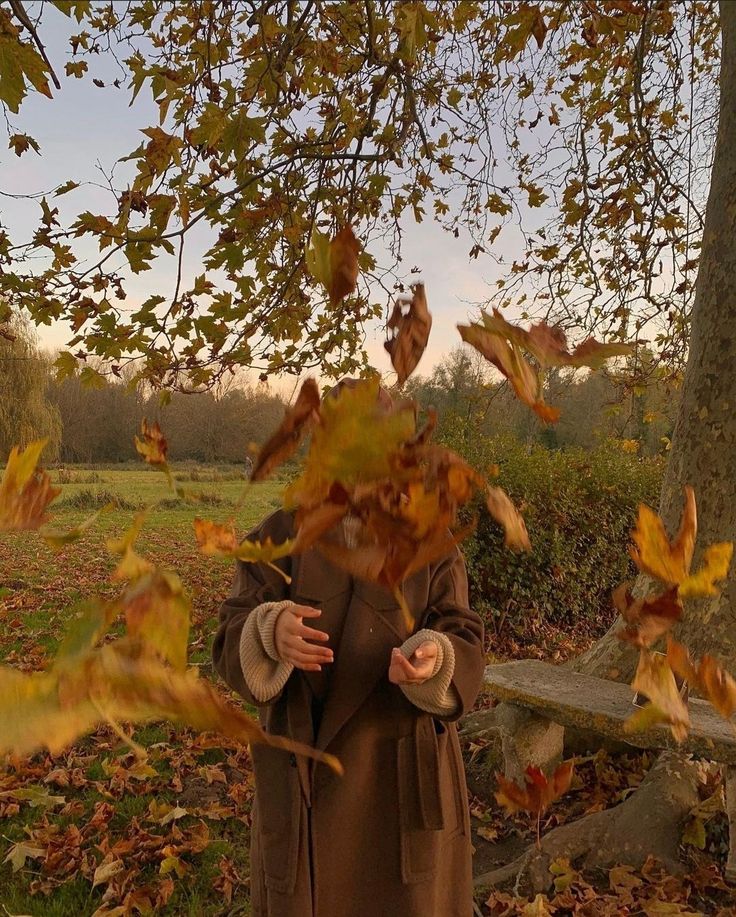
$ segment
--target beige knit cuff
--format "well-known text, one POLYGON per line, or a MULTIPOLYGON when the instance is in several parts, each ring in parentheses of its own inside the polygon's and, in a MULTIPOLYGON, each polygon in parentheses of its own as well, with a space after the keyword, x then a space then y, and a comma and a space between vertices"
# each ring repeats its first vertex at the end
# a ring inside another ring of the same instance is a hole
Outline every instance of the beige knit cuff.
POLYGON ((252 610, 246 619, 240 638, 239 653, 242 672, 246 683, 256 701, 264 703, 274 699, 282 690, 293 670, 293 665, 280 660, 275 645, 275 626, 280 613, 292 602, 283 601, 263 603, 252 610))
POLYGON ((400 686, 407 699, 418 708, 433 715, 450 716, 459 710, 460 701, 455 688, 451 683, 455 667, 455 652, 451 641, 446 635, 429 629, 423 629, 416 632, 399 647, 400 652, 409 659, 419 646, 426 641, 432 641, 437 647, 437 656, 432 674, 424 683, 417 685, 406 684, 400 686))

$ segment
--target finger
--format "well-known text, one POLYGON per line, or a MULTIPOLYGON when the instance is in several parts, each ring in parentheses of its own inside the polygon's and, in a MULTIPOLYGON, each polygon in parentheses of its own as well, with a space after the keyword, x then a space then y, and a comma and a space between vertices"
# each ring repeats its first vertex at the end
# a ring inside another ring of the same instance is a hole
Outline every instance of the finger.
POLYGON ((400 651, 395 650, 392 657, 392 665, 396 665, 401 673, 406 677, 413 677, 415 674, 415 670, 409 661, 400 651))
POLYGON ((325 642, 329 640, 329 636, 327 633, 302 625, 300 625, 292 632, 303 639, 319 640, 317 641, 325 642))
POLYGON ((295 658, 294 660, 288 660, 294 667, 302 671, 320 672, 322 668, 319 664, 298 662, 295 658))
POLYGON ((417 659, 427 659, 432 660, 436 659, 437 653, 437 647, 435 643, 431 641, 424 641, 417 649, 413 655, 417 659))
POLYGON ((302 618, 316 618, 322 615, 322 610, 310 606, 294 605, 289 607, 294 616, 302 618))
POLYGON ((287 649, 292 653, 297 653, 310 658, 315 661, 322 660, 326 662, 333 662, 333 651, 328 647, 317 646, 297 639, 287 643, 287 649))
POLYGON ((317 666, 317 670, 321 669, 321 665, 329 663, 329 660, 321 660, 305 653, 295 652, 291 654, 290 653, 293 663, 301 667, 308 666, 317 666))

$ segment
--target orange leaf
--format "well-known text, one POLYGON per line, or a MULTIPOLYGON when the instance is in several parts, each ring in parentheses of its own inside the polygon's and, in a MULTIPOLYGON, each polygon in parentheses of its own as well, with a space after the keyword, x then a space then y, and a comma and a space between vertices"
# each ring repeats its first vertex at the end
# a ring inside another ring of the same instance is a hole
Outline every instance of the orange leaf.
MULTIPOLYGON (((632 685, 633 690, 646 696, 656 710, 660 712, 660 720, 668 724, 676 741, 682 742, 687 735, 689 726, 689 714, 679 690, 672 670, 666 657, 641 649, 638 667, 632 685)), ((635 732, 647 727, 642 719, 646 714, 638 713, 629 718, 624 725, 625 731, 635 732)))
POLYGON ((233 553, 238 545, 233 522, 219 524, 206 520, 195 518, 193 524, 199 549, 204 555, 229 555, 233 553))
POLYGON ((354 234, 351 226, 347 225, 340 230, 330 244, 329 253, 330 257, 331 279, 328 289, 331 303, 335 304, 355 290, 359 270, 358 263, 359 244, 354 234))
POLYGON ((47 510, 49 505, 61 491, 53 487, 47 473, 37 468, 40 455, 47 441, 46 439, 32 442, 23 451, 16 447, 12 447, 0 484, 0 531, 15 531, 37 529, 48 520, 47 510))
POLYGON ((251 480, 257 481, 265 478, 296 451, 310 424, 319 412, 320 402, 319 389, 315 380, 310 378, 303 383, 294 406, 287 411, 278 429, 261 449, 251 475, 251 480))
POLYGON ((525 523, 523 518, 509 497, 500 487, 492 486, 487 490, 486 504, 491 515, 504 529, 505 535, 504 544, 511 549, 521 551, 531 551, 531 546, 525 523))
POLYGON ((613 602, 615 607, 625 620, 627 626, 618 632, 618 637, 639 647, 648 647, 670 630, 673 625, 682 617, 682 605, 679 600, 677 587, 673 587, 660 595, 634 599, 628 584, 624 583, 613 592, 613 602))
POLYGON ((549 781, 539 768, 529 765, 525 772, 525 786, 521 787, 517 784, 501 775, 497 775, 498 789, 495 794, 497 801, 511 814, 522 809, 536 816, 543 814, 551 804, 569 790, 573 773, 573 761, 565 761, 558 766, 549 781))
POLYGON ((134 437, 136 449, 149 465, 160 466, 166 465, 168 444, 157 422, 149 425, 145 417, 141 424, 141 438, 134 437))
POLYGON ((709 546, 704 553, 702 568, 694 574, 690 573, 697 528, 696 504, 693 487, 685 486, 685 506, 680 529, 676 538, 670 543, 662 519, 646 505, 640 505, 637 525, 631 536, 635 544, 630 549, 631 556, 640 570, 672 586, 678 586, 680 597, 716 594, 715 580, 723 579, 727 574, 732 556, 732 544, 724 542, 709 546))
POLYGON ((413 297, 407 308, 405 303, 396 302, 387 326, 389 337, 383 345, 390 356, 392 364, 397 374, 397 383, 402 386, 417 366, 426 348, 432 323, 432 319, 427 307, 424 285, 420 283, 412 286, 413 297))
POLYGON ((729 719, 736 710, 736 680, 711 656, 707 654, 703 656, 698 666, 693 663, 685 646, 670 638, 667 647, 667 661, 674 672, 681 678, 687 681, 701 692, 724 718, 729 719))

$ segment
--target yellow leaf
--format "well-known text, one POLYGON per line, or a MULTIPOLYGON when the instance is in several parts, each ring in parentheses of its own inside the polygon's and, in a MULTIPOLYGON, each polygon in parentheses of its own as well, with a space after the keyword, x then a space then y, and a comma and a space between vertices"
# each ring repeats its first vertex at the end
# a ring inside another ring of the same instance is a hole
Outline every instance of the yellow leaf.
POLYGON ((733 544, 729 542, 712 544, 705 550, 703 556, 703 566, 694 574, 688 576, 679 586, 679 595, 683 597, 714 595, 719 592, 714 583, 727 577, 733 553, 733 544))
POLYGON ((0 485, 0 531, 17 531, 31 529, 37 529, 47 521, 47 510, 49 505, 61 491, 53 487, 48 474, 37 468, 40 455, 48 440, 36 440, 23 450, 16 447, 12 447, 0 485))

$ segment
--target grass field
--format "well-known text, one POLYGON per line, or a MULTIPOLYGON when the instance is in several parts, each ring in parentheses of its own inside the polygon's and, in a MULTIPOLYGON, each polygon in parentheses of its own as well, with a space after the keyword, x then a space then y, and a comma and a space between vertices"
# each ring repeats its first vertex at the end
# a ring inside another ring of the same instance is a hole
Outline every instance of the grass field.
MULTIPOLYGON (((51 917, 138 913, 209 915, 246 912, 248 818, 252 788, 246 753, 168 726, 148 726, 135 732, 135 740, 148 749, 149 757, 143 765, 111 731, 103 729, 56 759, 44 754, 0 772, 0 902, 6 914, 51 917), (9 854, 16 862, 3 862, 9 854)), ((163 475, 147 468, 131 470, 74 468, 51 472, 63 491, 54 506, 53 523, 61 529, 74 526, 113 498, 118 504, 77 543, 54 553, 33 533, 5 536, 0 544, 0 661, 26 671, 41 668, 55 651, 77 604, 87 596, 113 596, 120 587, 109 580, 116 561, 106 550, 105 539, 122 534, 141 505, 154 504, 138 542, 139 551, 151 561, 178 572, 193 600, 190 660, 206 677, 212 676, 209 653, 218 605, 229 589, 232 564, 199 554, 191 524, 197 515, 220 522, 234 515, 241 534, 279 505, 280 482, 271 482, 248 488, 241 506, 235 509, 246 485, 238 473, 225 469, 188 469, 177 472, 177 485, 186 489, 196 503, 173 496, 163 475)))

